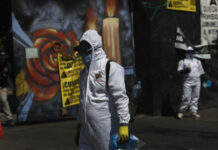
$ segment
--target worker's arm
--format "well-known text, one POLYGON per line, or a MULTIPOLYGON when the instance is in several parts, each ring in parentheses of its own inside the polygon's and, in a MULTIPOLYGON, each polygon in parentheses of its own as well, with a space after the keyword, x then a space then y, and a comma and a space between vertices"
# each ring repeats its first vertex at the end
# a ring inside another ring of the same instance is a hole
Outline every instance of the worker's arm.
POLYGON ((124 78, 124 69, 118 64, 114 62, 111 62, 111 66, 110 68, 108 86, 109 84, 109 90, 111 94, 113 97, 113 99, 117 108, 117 112, 120 124, 120 126, 118 134, 118 143, 124 143, 128 141, 129 137, 129 130, 128 126, 130 118, 128 103, 129 105, 129 99, 126 93, 126 90, 124 78))

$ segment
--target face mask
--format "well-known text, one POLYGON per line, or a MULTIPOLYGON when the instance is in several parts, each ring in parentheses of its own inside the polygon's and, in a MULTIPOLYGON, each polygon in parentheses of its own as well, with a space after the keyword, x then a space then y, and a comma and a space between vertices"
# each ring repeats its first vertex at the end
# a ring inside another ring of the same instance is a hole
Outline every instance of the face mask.
POLYGON ((86 55, 82 55, 82 59, 85 65, 88 66, 90 65, 92 58, 92 53, 90 53, 86 55))
POLYGON ((194 55, 195 54, 189 53, 191 54, 186 54, 186 58, 193 59, 194 55))

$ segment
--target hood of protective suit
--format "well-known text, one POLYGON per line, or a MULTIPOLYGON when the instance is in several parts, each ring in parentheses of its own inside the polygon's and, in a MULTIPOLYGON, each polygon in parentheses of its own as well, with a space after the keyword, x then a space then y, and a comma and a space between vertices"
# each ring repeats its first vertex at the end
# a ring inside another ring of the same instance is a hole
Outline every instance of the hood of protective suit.
POLYGON ((103 49, 102 48, 102 37, 98 34, 96 30, 87 30, 82 36, 80 40, 80 42, 84 40, 88 42, 91 45, 93 53, 92 51, 92 61, 95 61, 102 58, 106 58, 106 55, 103 49))

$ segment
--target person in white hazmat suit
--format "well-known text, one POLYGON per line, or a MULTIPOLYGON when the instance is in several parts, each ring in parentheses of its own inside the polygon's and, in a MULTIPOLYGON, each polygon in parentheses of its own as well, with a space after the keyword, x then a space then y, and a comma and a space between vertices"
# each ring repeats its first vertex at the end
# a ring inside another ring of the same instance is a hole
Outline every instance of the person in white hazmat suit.
POLYGON ((117 133, 119 134, 118 142, 123 143, 127 142, 129 138, 128 124, 130 119, 129 109, 128 107, 129 99, 126 93, 124 78, 124 69, 118 64, 114 62, 110 62, 110 67, 108 83, 108 89, 106 86, 106 65, 108 60, 104 51, 102 48, 102 39, 100 35, 94 30, 88 30, 82 35, 79 46, 75 47, 74 50, 77 50, 81 56, 83 61, 85 65, 85 69, 81 71, 80 78, 80 99, 78 121, 78 125, 77 134, 75 140, 78 145, 80 150, 110 150, 110 141, 113 135, 117 133))
POLYGON ((201 61, 195 58, 194 59, 193 49, 192 47, 188 47, 188 50, 186 51, 186 55, 185 59, 180 60, 178 64, 178 71, 184 75, 183 84, 183 93, 181 103, 179 109, 179 113, 177 114, 177 118, 180 119, 184 118, 183 117, 183 113, 188 109, 190 109, 191 116, 192 115, 195 119, 200 118, 200 115, 197 113, 198 109, 198 102, 200 94, 201 82, 201 75, 205 74, 204 70, 202 66, 201 61))

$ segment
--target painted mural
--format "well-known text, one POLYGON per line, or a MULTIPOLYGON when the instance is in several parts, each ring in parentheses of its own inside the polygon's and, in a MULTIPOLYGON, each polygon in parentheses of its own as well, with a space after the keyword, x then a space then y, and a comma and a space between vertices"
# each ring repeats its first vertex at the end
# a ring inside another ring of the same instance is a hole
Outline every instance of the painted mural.
POLYGON ((72 106, 65 108, 62 107, 59 73, 57 60, 53 54, 54 43, 60 43, 61 54, 72 56, 74 55, 73 51, 73 47, 77 45, 82 33, 86 30, 91 29, 95 29, 102 35, 104 48, 109 58, 116 61, 125 67, 126 75, 134 76, 134 52, 132 46, 132 41, 131 20, 129 10, 128 1, 124 0, 85 0, 75 1, 67 0, 63 1, 55 0, 18 0, 12 0, 12 20, 13 40, 16 81, 16 95, 18 102, 18 121, 22 122, 60 119, 67 116, 72 117, 76 117, 77 106, 72 106))

